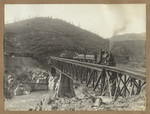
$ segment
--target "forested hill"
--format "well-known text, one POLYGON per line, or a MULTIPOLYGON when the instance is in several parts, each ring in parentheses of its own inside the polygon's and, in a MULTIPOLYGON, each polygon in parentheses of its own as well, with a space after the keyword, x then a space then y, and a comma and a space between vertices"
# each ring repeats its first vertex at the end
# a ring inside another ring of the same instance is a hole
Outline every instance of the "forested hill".
POLYGON ((139 33, 141 34, 133 33, 127 33, 129 34, 117 35, 116 35, 110 38, 110 40, 117 41, 128 41, 126 40, 131 41, 145 41, 146 39, 146 33, 139 33))
POLYGON ((146 33, 136 34, 133 33, 131 34, 117 35, 112 37, 112 38, 108 39, 110 40, 110 45, 112 53, 116 56, 114 57, 125 58, 125 60, 121 59, 117 62, 119 63, 126 62, 124 61, 129 62, 134 62, 134 63, 142 65, 144 68, 145 66, 146 54, 145 49, 146 51, 146 33))
POLYGON ((5 49, 6 51, 17 52, 29 52, 43 54, 58 52, 60 52, 66 49, 80 53, 90 53, 96 51, 100 51, 100 49, 106 49, 108 46, 109 41, 97 35, 86 30, 84 30, 71 24, 59 19, 55 19, 42 17, 37 17, 39 18, 34 18, 5 25, 5 49))

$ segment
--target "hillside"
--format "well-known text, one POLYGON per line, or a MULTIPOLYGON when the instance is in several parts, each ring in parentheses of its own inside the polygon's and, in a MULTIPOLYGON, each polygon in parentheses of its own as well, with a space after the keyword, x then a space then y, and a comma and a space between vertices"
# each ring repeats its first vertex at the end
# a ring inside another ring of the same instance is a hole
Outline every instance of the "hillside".
POLYGON ((5 51, 16 52, 29 52, 34 53, 41 57, 42 56, 48 56, 49 54, 53 54, 58 55, 58 54, 66 49, 72 51, 80 53, 87 53, 92 54, 96 51, 99 52, 101 48, 102 49, 109 50, 114 54, 117 59, 117 63, 126 65, 128 63, 135 62, 132 64, 141 64, 145 65, 145 47, 146 35, 145 33, 139 34, 132 33, 132 34, 117 35, 112 37, 108 39, 104 39, 101 37, 95 34, 85 30, 59 19, 55 19, 42 17, 37 17, 39 18, 34 18, 5 25, 5 51))
POLYGON ((146 39, 146 34, 144 33, 139 34, 133 33, 129 34, 117 35, 116 35, 110 38, 110 40, 117 41, 128 41, 126 40, 133 41, 134 40, 135 41, 140 40, 141 41, 145 41, 146 39))
POLYGON ((145 68, 145 63, 146 55, 145 51, 146 47, 146 36, 143 32, 142 34, 130 34, 118 35, 114 36, 108 40, 110 40, 110 50, 111 50, 113 54, 115 54, 117 62, 118 63, 123 64, 127 64, 131 63, 135 65, 136 66, 141 66, 145 68))
POLYGON ((93 51, 98 51, 101 49, 107 48, 108 46, 108 40, 106 40, 99 36, 88 31, 82 29, 66 22, 58 19, 47 18, 41 17, 37 17, 39 18, 35 18, 17 22, 10 24, 6 24, 5 27, 5 49, 6 51, 17 52, 29 52, 41 54, 47 54, 49 53, 60 52, 66 49, 68 50, 75 51, 79 53, 89 53, 93 51))

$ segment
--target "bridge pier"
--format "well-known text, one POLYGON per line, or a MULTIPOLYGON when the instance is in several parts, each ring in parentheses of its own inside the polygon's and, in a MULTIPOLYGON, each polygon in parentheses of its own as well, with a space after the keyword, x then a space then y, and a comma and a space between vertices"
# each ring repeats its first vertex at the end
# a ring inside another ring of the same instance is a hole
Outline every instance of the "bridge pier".
POLYGON ((64 74, 62 73, 60 73, 60 80, 58 89, 56 93, 56 96, 59 97, 71 97, 69 98, 75 97, 75 93, 73 87, 73 81, 64 74))
POLYGON ((57 96, 60 97, 70 97, 71 98, 75 96, 75 93, 73 87, 73 81, 65 75, 66 74, 61 73, 60 80, 59 89, 57 91, 57 96))

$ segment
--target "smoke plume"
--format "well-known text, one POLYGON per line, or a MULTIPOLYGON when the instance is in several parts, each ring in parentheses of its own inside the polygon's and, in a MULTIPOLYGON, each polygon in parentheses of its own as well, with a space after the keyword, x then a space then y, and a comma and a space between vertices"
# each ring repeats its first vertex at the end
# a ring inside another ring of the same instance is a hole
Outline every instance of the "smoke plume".
POLYGON ((110 12, 113 14, 111 14, 114 18, 114 23, 112 29, 113 29, 112 36, 109 41, 109 51, 111 51, 113 47, 114 43, 115 42, 113 37, 116 35, 118 35, 124 32, 124 30, 125 32, 128 25, 129 21, 127 17, 126 18, 126 13, 125 9, 120 7, 116 7, 112 5, 113 6, 108 6, 108 9, 112 11, 110 12))
POLYGON ((111 39, 110 37, 109 44, 109 51, 111 51, 113 47, 114 43, 114 39, 113 38, 116 34, 117 35, 122 32, 126 29, 126 24, 125 24, 120 28, 115 30, 113 34, 113 36, 111 39))

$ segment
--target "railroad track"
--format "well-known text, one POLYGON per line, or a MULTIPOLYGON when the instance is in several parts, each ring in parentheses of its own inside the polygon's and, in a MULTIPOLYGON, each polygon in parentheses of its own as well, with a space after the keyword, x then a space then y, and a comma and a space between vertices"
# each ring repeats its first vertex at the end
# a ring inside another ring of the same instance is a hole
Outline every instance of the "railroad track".
POLYGON ((50 57, 53 59, 64 62, 72 64, 81 66, 94 69, 99 71, 103 71, 101 70, 104 69, 104 68, 115 72, 115 71, 121 73, 123 73, 134 76, 137 78, 144 80, 146 80, 146 72, 142 71, 132 70, 134 69, 129 69, 118 67, 113 67, 105 65, 102 65, 90 63, 79 61, 68 59, 56 57, 50 57))

